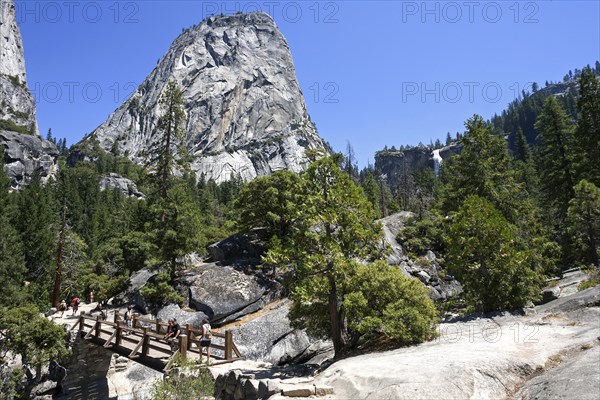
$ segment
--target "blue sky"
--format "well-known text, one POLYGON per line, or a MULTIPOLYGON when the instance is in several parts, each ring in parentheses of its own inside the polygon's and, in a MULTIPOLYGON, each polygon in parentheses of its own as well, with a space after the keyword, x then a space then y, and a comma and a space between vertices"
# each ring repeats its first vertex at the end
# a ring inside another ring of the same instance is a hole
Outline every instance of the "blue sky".
POLYGON ((23 35, 29 86, 37 101, 38 125, 43 136, 51 127, 55 136, 67 138, 69 144, 75 143, 105 120, 145 78, 181 31, 213 13, 262 10, 271 14, 288 41, 309 112, 321 135, 340 152, 351 142, 361 167, 373 160, 375 151, 387 146, 444 140, 447 132, 463 131, 463 122, 475 113, 488 117, 501 110, 532 82, 559 81, 571 69, 580 68, 600 59, 600 1, 457 1, 453 2, 421 1, 162 1, 16 1, 18 22, 23 35))

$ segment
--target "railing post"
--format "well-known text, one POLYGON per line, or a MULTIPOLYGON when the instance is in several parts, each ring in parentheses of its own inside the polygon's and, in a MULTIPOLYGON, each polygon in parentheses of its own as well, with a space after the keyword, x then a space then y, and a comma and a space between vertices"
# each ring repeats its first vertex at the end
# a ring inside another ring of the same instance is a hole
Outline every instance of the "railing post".
POLYGON ((119 314, 120 314, 118 310, 115 310, 113 322, 116 323, 120 320, 120 318, 119 314))
POLYGON ((138 328, 139 320, 138 322, 139 316, 138 312, 133 314, 132 326, 135 330, 136 329, 138 328))
POLYGON ((81 315, 80 314, 79 321, 79 331, 83 331, 84 329, 84 317, 81 315))
POLYGON ((121 346, 122 338, 122 322, 118 320, 116 330, 115 345, 119 346, 120 344, 121 346))
POLYGON ((148 332, 148 328, 143 328, 143 334, 142 353, 143 356, 147 356, 149 351, 149 340, 150 338, 147 333, 148 332))
POLYGON ((191 348, 191 341, 193 337, 192 327, 191 324, 186 324, 185 331, 186 329, 187 339, 187 347, 188 349, 191 348))
POLYGON ((160 319, 157 317, 155 321, 156 327, 156 331, 157 333, 161 333, 160 328, 160 319))
POLYGON ((225 356, 226 360, 231 360, 233 359, 232 352, 233 348, 232 343, 233 345, 232 333, 230 330, 226 330, 228 331, 225 331, 225 356))
POLYGON ((179 346, 180 354, 182 361, 185 361, 187 357, 188 337, 188 335, 182 334, 179 337, 179 346))
POLYGON ((101 324, 101 318, 99 314, 96 318, 95 329, 95 335, 94 333, 95 338, 98 338, 100 334, 101 324))

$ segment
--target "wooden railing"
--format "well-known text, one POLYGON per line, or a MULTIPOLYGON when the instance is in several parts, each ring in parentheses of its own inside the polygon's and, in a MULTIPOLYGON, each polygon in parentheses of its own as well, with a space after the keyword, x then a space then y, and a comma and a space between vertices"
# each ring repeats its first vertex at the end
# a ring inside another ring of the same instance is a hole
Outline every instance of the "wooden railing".
MULTIPOLYGON (((202 349, 200 345, 202 333, 201 329, 197 329, 188 324, 181 328, 181 332, 178 338, 178 350, 167 349, 161 345, 166 343, 163 330, 169 324, 157 319, 148 319, 140 317, 139 314, 133 314, 131 328, 122 320, 117 310, 112 321, 103 320, 100 316, 94 317, 81 315, 76 323, 70 329, 76 329, 85 334, 84 339, 98 339, 103 334, 109 336, 104 342, 103 347, 108 348, 115 346, 129 348, 124 342, 134 346, 128 357, 133 358, 140 356, 148 357, 151 349, 170 358, 166 367, 167 369, 177 354, 185 361, 190 353, 197 353, 201 356, 202 349), (192 345, 196 345, 197 350, 192 350, 192 345)), ((223 352, 223 362, 231 362, 242 358, 241 353, 233 341, 233 333, 228 330, 223 333, 210 330, 213 338, 210 347, 223 352), (223 339, 223 345, 213 343, 214 338, 223 339)))

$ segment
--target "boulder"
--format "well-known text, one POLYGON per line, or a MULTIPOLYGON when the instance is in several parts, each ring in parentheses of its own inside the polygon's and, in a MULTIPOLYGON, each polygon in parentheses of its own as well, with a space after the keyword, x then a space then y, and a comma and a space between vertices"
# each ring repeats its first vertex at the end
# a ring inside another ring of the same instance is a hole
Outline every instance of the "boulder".
POLYGON ((116 189, 122 192, 125 196, 140 199, 145 199, 145 195, 138 190, 137 186, 134 182, 129 179, 125 178, 118 174, 114 173, 109 173, 111 174, 101 177, 99 184, 101 190, 112 189, 116 189))
POLYGON ((140 291, 143 286, 153 277, 158 273, 144 268, 132 274, 128 281, 128 288, 123 292, 115 296, 112 300, 112 304, 116 305, 120 304, 131 303, 136 305, 142 311, 146 312, 147 306, 146 302, 140 291))
POLYGON ((543 295, 540 304, 544 304, 557 299, 560 297, 561 288, 557 285, 555 286, 544 289, 542 293, 543 295))
MULTIPOLYGON (((305 332, 296 330, 292 328, 288 317, 290 304, 290 300, 284 300, 268 311, 254 319, 242 325, 229 328, 233 333, 234 342, 244 357, 249 360, 257 360, 277 364, 288 362, 304 353, 316 340, 310 338, 305 332)), ((310 354, 306 353, 304 358, 311 358, 310 354)))
POLYGON ((208 317, 202 312, 191 312, 182 310, 178 305, 172 304, 161 309, 158 313, 157 317, 163 321, 167 321, 168 319, 175 318, 179 324, 183 327, 187 324, 189 324, 193 327, 198 329, 201 328, 203 319, 208 317))
POLYGON ((220 266, 215 263, 209 263, 196 266, 178 281, 180 285, 189 289, 189 303, 191 307, 206 314, 212 322, 222 323, 233 320, 241 316, 261 309, 271 298, 270 290, 261 284, 256 276, 246 274, 228 266, 220 266))
POLYGON ((43 183, 50 178, 54 176, 57 170, 56 161, 59 153, 55 145, 51 142, 42 139, 38 136, 0 130, 0 146, 4 146, 4 160, 12 189, 18 189, 27 184, 34 172, 38 172, 43 183))
POLYGON ((209 261, 214 262, 227 262, 244 260, 247 263, 254 265, 259 265, 265 249, 261 240, 263 231, 257 229, 249 234, 243 233, 237 233, 228 237, 227 238, 208 247, 210 257, 209 261))

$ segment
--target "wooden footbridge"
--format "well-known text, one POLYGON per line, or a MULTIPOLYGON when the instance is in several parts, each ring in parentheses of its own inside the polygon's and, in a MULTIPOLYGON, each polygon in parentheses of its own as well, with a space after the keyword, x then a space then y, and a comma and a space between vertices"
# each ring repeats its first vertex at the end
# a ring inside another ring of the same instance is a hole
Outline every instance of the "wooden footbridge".
MULTIPOLYGON (((112 321, 103 320, 100 315, 96 317, 80 315, 77 322, 72 326, 71 330, 77 328, 84 339, 125 356, 136 361, 162 371, 169 371, 174 361, 178 358, 182 360, 206 359, 206 355, 201 353, 200 340, 202 330, 193 328, 190 324, 181 326, 181 333, 178 339, 171 343, 163 339, 168 323, 163 322, 159 319, 148 319, 142 318, 137 314, 133 314, 131 327, 127 326, 121 319, 117 310, 112 321)), ((211 365, 227 363, 242 359, 242 355, 233 341, 232 331, 216 332, 213 328, 211 346, 211 365)))

